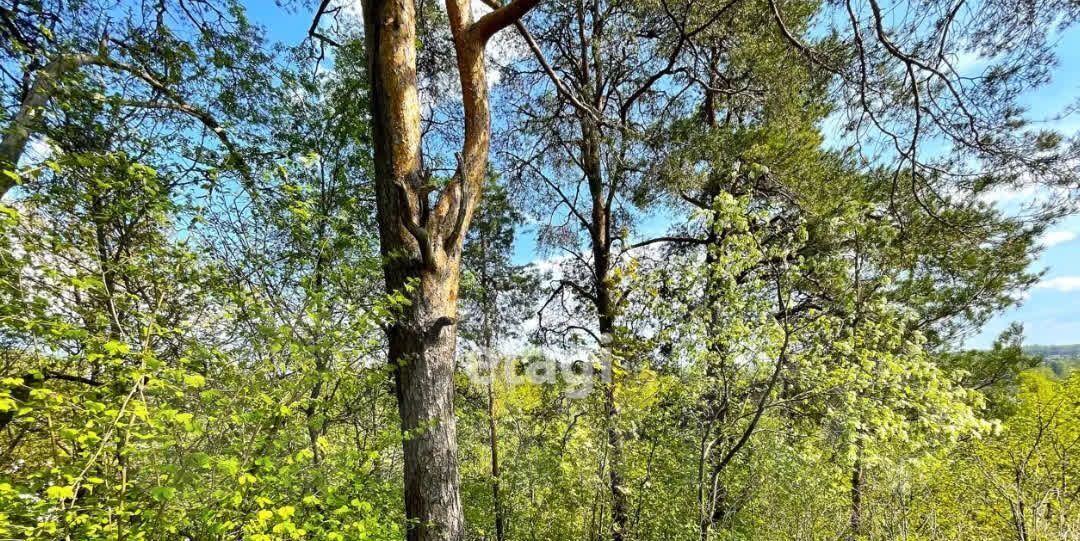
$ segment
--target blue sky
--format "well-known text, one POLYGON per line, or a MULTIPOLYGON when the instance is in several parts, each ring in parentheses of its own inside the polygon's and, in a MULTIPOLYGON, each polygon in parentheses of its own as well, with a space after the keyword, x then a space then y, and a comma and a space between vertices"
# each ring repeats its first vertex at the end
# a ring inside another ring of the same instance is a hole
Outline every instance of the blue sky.
MULTIPOLYGON (((1073 216, 1056 225, 1043 240, 1046 247, 1042 255, 1033 265, 1033 270, 1046 271, 1043 281, 1032 290, 1022 305, 1009 310, 990 321, 979 335, 972 338, 967 345, 974 347, 986 347, 1012 320, 1024 324, 1027 344, 1065 344, 1080 343, 1080 216, 1073 216)), ((1054 69, 1055 80, 1026 98, 1033 117, 1050 117, 1071 105, 1075 105, 1080 97, 1080 29, 1074 28, 1062 36, 1058 44, 1059 65, 1054 69)), ((1080 115, 1074 114, 1050 125, 1068 135, 1076 135, 1080 126, 1080 115)), ((1024 197, 1022 193, 1002 195, 1024 197)), ((1002 201, 1007 205, 1017 200, 1002 201)))
MULTIPOLYGON (((970 338, 965 345, 969 347, 987 347, 1006 326, 1015 321, 1024 324, 1027 344, 1063 344, 1080 343, 1080 216, 1073 216, 1056 225, 1044 240, 1045 249, 1031 270, 1046 272, 1043 281, 1030 291, 1022 305, 1007 311, 994 318, 976 335, 970 338)), ((1033 118, 1052 117, 1080 99, 1080 28, 1074 28, 1062 35, 1058 44, 1059 65, 1053 70, 1054 78, 1049 84, 1025 98, 1033 118)), ((271 40, 296 43, 303 39, 310 21, 311 13, 303 10, 297 13, 289 13, 266 0, 245 0, 252 20, 265 27, 271 40)), ((532 231, 526 227, 515 243, 515 259, 520 263, 534 261, 542 257, 537 251, 532 231)), ((1076 135, 1080 129, 1080 114, 1073 115, 1048 125, 1068 135, 1076 135)), ((652 235, 663 231, 669 220, 658 217, 650 220, 641 227, 642 234, 652 235)), ((999 193, 999 203, 1007 208, 1019 202, 1028 194, 1018 191, 999 193)))

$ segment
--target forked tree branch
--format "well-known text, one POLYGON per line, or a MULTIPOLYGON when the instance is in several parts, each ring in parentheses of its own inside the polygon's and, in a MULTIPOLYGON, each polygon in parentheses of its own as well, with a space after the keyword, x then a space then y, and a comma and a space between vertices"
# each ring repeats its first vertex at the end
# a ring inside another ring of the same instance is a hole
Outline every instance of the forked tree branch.
MULTIPOLYGON (((544 71, 555 86, 558 93, 562 95, 578 110, 592 117, 594 121, 602 122, 602 115, 592 107, 585 103, 578 94, 567 87, 548 61, 535 39, 526 27, 519 21, 515 21, 514 26, 544 71)), ((495 0, 481 0, 495 11, 504 7, 495 0)))
POLYGON ((500 30, 519 21, 526 13, 539 4, 540 0, 514 0, 509 3, 498 7, 483 16, 471 26, 470 32, 483 43, 500 30))

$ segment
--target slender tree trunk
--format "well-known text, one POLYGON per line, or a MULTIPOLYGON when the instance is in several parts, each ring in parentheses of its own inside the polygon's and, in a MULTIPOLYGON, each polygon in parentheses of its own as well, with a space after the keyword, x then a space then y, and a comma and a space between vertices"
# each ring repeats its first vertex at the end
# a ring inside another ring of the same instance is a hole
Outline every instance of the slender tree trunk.
POLYGON ((858 539, 864 532, 864 521, 863 496, 865 484, 865 472, 862 457, 863 451, 861 441, 857 442, 857 456, 852 468, 851 477, 851 495, 850 528, 853 539, 858 539))
MULTIPOLYGON (((725 377, 726 348, 715 338, 719 335, 719 327, 722 323, 719 312, 719 291, 713 273, 717 263, 716 250, 720 241, 717 231, 717 224, 710 221, 706 239, 705 270, 705 300, 708 316, 709 340, 707 347, 709 353, 705 370, 706 379, 709 386, 702 398, 706 420, 706 442, 701 449, 702 455, 699 459, 703 465, 709 465, 708 475, 700 476, 699 498, 700 502, 699 541, 707 541, 718 519, 725 514, 727 488, 723 486, 721 458, 730 439, 727 435, 729 392, 725 377)), ((719 193, 719 185, 715 180, 711 180, 704 193, 704 200, 711 201, 719 193)), ((710 104, 711 100, 706 100, 706 105, 710 104)))
MULTIPOLYGON (((608 195, 603 181, 601 141, 599 129, 591 120, 582 118, 582 160, 588 182, 592 204, 590 236, 596 286, 595 306, 597 311, 599 332, 602 339, 601 347, 607 350, 605 357, 614 363, 615 356, 611 354, 615 328, 615 309, 611 283, 609 277, 611 260, 610 211, 608 195)), ((625 489, 621 471, 623 448, 623 438, 617 422, 619 412, 615 395, 615 371, 612 365, 610 372, 611 378, 604 386, 604 405, 608 419, 606 428, 609 449, 608 468, 612 507, 612 541, 623 541, 629 522, 629 515, 625 489)))
POLYGON ((706 518, 708 506, 708 494, 706 490, 706 465, 710 450, 710 443, 712 424, 707 422, 699 443, 697 462, 697 500, 699 517, 699 541, 707 541, 709 530, 709 525, 706 518))
MULTIPOLYGON (((707 347, 709 354, 705 371, 710 387, 706 392, 703 400, 707 422, 706 434, 717 433, 711 444, 702 446, 702 464, 710 463, 709 475, 699 477, 704 486, 699 487, 701 516, 699 534, 700 541, 706 541, 710 538, 713 528, 727 516, 727 488, 723 483, 722 474, 726 464, 722 463, 721 458, 732 439, 727 433, 728 414, 731 397, 727 380, 729 376, 727 364, 729 354, 726 345, 717 340, 723 323, 720 310, 722 300, 714 274, 714 270, 718 264, 717 252, 720 248, 722 224, 711 218, 708 222, 705 246, 705 300, 708 317, 709 340, 707 347)), ((709 52, 709 60, 712 65, 709 71, 709 85, 705 88, 701 116, 702 123, 707 129, 717 128, 718 100, 714 89, 718 84, 715 62, 716 50, 711 48, 709 52)), ((702 192, 701 202, 710 205, 723 189, 722 180, 715 172, 708 180, 702 192)), ((706 207, 705 212, 713 210, 706 207)))
POLYGON ((488 231, 480 230, 481 265, 480 272, 482 315, 482 336, 484 351, 484 357, 489 373, 487 384, 487 409, 490 452, 491 456, 490 471, 491 469, 495 536, 497 541, 505 541, 505 516, 500 491, 500 476, 497 427, 495 413, 495 395, 494 382, 497 371, 496 360, 491 358, 494 341, 494 323, 496 316, 496 289, 492 286, 488 263, 488 231))
POLYGON ((324 294, 326 259, 325 249, 322 245, 326 235, 327 221, 330 211, 325 185, 320 193, 319 223, 317 228, 316 245, 317 254, 314 269, 315 312, 317 319, 312 335, 308 337, 315 350, 315 371, 318 378, 309 392, 308 402, 304 410, 313 462, 317 467, 322 462, 318 442, 325 429, 326 421, 317 419, 318 406, 324 386, 324 377, 328 368, 329 353, 323 331, 324 320, 327 314, 324 304, 325 298, 324 294))
POLYGON ((1021 467, 1016 467, 1014 476, 1017 498, 1015 504, 1011 506, 1014 519, 1017 541, 1029 541, 1028 529, 1026 522, 1026 515, 1023 488, 1023 475, 1021 467))
POLYGON ((500 473, 498 453, 498 440, 495 416, 495 402, 493 377, 488 382, 488 414, 491 461, 492 489, 494 513, 494 521, 496 541, 505 541, 505 515, 503 503, 501 498, 500 473))

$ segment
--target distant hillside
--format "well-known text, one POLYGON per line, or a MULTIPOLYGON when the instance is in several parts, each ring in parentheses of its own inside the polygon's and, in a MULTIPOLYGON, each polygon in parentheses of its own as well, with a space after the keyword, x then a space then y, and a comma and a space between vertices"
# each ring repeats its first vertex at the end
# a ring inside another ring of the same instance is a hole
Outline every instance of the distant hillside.
POLYGON ((1073 344, 1071 345, 1034 345, 1024 346, 1023 350, 1030 355, 1041 357, 1043 364, 1049 367, 1053 372, 1059 376, 1063 376, 1080 367, 1080 344, 1073 344))
POLYGON ((1027 345, 1022 348, 1028 354, 1041 357, 1045 360, 1066 359, 1073 359, 1080 358, 1080 344, 1072 344, 1068 345, 1027 345))

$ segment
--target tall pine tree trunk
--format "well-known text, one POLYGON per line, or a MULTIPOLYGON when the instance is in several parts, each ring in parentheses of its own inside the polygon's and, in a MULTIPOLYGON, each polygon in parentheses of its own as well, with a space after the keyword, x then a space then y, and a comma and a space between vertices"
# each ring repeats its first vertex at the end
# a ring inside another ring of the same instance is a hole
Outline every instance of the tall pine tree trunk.
MULTIPOLYGON (((605 190, 602 166, 602 143, 598 126, 590 119, 583 117, 581 121, 583 136, 581 146, 582 160, 592 203, 590 219, 590 237, 596 293, 594 301, 598 319, 598 330, 603 341, 601 345, 606 351, 604 357, 615 364, 615 357, 611 350, 614 346, 615 316, 614 297, 610 280, 611 250, 611 225, 610 192, 605 190)), ((620 541, 624 539, 629 522, 629 515, 622 471, 623 437, 618 425, 619 411, 615 395, 615 371, 613 365, 608 372, 611 376, 610 381, 604 383, 604 407, 607 415, 608 465, 608 479, 611 498, 612 541, 620 541)))
POLYGON ((484 49, 489 37, 526 14, 539 0, 518 0, 492 11, 474 22, 468 0, 446 0, 447 19, 452 35, 461 87, 464 118, 464 139, 457 170, 432 203, 433 186, 426 185, 422 171, 420 113, 417 88, 415 3, 411 0, 363 0, 375 173, 375 191, 385 281, 388 292, 407 295, 409 302, 388 329, 389 361, 395 370, 397 398, 403 435, 404 492, 409 541, 458 541, 464 538, 464 527, 460 498, 453 396, 458 291, 463 237, 480 199, 488 158, 490 131, 484 49))
POLYGON ((497 315, 497 292, 489 270, 488 231, 480 229, 480 241, 481 259, 480 276, 482 315, 482 337, 485 363, 489 371, 487 386, 487 409, 490 456, 491 484, 493 503, 495 537, 497 541, 505 541, 505 518, 501 494, 495 395, 495 379, 497 371, 497 360, 492 358, 494 343, 494 326, 497 315))
POLYGON ((457 271, 456 266, 437 273, 419 272, 419 293, 412 298, 413 305, 402 319, 391 328, 389 335, 390 360, 397 364, 396 389, 404 439, 403 443, 406 517, 419 523, 410 526, 408 539, 417 541, 438 540, 460 540, 463 535, 463 520, 460 500, 455 418, 453 412, 453 380, 456 334, 452 320, 456 317, 457 271))
POLYGON ((407 293, 409 303, 388 330, 389 363, 395 368, 396 390, 403 440, 405 506, 409 541, 459 540, 463 538, 463 520, 460 500, 455 419, 453 413, 453 376, 456 334, 454 325, 458 284, 458 263, 454 253, 436 252, 430 230, 422 230, 421 217, 425 203, 417 193, 423 189, 420 156, 420 113, 416 82, 415 7, 411 0, 369 0, 363 4, 370 76, 370 97, 374 148, 377 208, 386 287, 391 293, 407 293))

